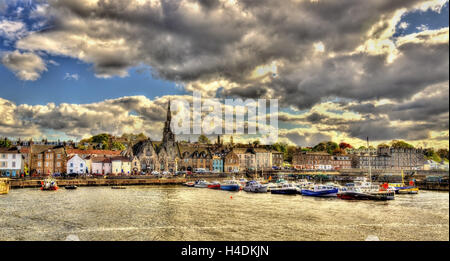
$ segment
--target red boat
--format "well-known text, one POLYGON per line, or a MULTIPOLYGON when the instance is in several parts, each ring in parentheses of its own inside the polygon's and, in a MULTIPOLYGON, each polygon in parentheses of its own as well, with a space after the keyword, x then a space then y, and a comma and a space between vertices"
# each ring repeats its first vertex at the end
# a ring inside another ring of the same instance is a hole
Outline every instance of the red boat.
POLYGON ((220 189, 220 183, 218 182, 214 182, 210 184, 209 183, 208 188, 213 189, 220 189))
POLYGON ((41 181, 41 190, 58 190, 58 186, 57 185, 56 180, 49 178, 48 178, 43 181, 41 181))

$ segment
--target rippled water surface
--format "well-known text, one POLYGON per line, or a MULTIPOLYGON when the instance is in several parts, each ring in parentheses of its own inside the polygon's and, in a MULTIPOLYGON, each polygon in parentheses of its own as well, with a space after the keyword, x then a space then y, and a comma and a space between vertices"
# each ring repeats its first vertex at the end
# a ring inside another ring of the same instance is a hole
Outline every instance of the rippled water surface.
POLYGON ((449 192, 422 191, 417 195, 396 195, 396 200, 385 202, 361 201, 347 201, 336 199, 326 199, 296 196, 232 192, 176 186, 131 186, 123 190, 115 190, 108 187, 80 187, 76 190, 41 191, 37 189, 14 189, 7 195, 0 195, 0 240, 65 240, 68 236, 75 235, 81 240, 256 240, 364 240, 370 235, 375 235, 381 240, 449 240, 449 192))

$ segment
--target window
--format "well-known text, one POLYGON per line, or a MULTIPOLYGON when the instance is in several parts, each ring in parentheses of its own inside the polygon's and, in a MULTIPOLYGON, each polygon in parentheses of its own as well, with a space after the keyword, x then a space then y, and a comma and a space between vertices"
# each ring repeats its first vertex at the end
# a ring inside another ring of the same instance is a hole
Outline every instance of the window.
POLYGON ((16 166, 16 162, 14 160, 12 163, 12 167, 15 168, 16 166))
POLYGON ((49 163, 47 162, 45 162, 45 166, 48 167, 49 165, 49 163))
POLYGON ((41 162, 38 162, 37 166, 38 164, 38 167, 41 167, 41 162))
POLYGON ((38 159, 42 159, 42 154, 38 154, 38 159))
POLYGON ((6 154, 2 154, 2 158, 6 158, 6 154))
POLYGON ((70 163, 70 167, 73 167, 73 163, 70 163))
POLYGON ((7 164, 6 166, 7 162, 1 162, 1 167, 7 167, 7 164))
POLYGON ((16 154, 12 154, 12 158, 15 159, 16 159, 16 154))
POLYGON ((61 158, 61 154, 57 154, 57 158, 60 159, 61 158))
POLYGON ((58 166, 56 167, 61 167, 61 163, 59 162, 58 161, 56 165, 58 166))
POLYGON ((80 168, 83 168, 83 163, 80 163, 80 168))

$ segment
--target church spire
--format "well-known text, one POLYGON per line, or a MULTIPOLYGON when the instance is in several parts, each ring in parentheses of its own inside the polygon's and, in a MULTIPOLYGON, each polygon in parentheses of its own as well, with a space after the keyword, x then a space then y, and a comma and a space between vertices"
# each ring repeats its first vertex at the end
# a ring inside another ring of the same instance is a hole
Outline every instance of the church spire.
POLYGON ((171 103, 169 98, 168 104, 167 115, 167 120, 170 124, 171 118, 171 111, 170 107, 171 103))
POLYGON ((163 133, 163 142, 166 142, 170 141, 175 142, 175 136, 172 132, 171 127, 171 114, 170 105, 170 101, 169 99, 167 113, 167 118, 165 122, 165 125, 163 133))

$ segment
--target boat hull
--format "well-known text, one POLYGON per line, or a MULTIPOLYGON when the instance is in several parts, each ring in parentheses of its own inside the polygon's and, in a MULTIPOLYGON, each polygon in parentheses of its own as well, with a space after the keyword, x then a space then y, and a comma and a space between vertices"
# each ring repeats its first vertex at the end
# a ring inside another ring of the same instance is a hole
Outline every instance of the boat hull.
POLYGON ((419 190, 419 188, 415 187, 401 187, 403 188, 399 188, 395 190, 395 193, 400 194, 418 194, 419 190))
POLYGON ((207 184, 195 184, 194 187, 197 188, 208 188, 209 185, 207 184))
POLYGON ((235 184, 228 185, 224 184, 226 185, 220 185, 220 189, 222 190, 231 191, 239 191, 241 189, 239 185, 235 184))
POLYGON ((273 194, 277 194, 292 195, 298 194, 298 191, 295 189, 272 189, 270 192, 273 194))
POLYGON ((50 191, 54 191, 58 190, 58 186, 55 186, 46 188, 45 187, 41 187, 41 190, 50 191))
POLYGON ((208 188, 213 189, 220 189, 220 184, 212 184, 208 185, 208 188))
POLYGON ((305 196, 322 197, 336 197, 338 192, 338 189, 331 189, 327 190, 316 191, 308 190, 301 190, 301 194, 305 196))
POLYGON ((257 193, 267 193, 268 191, 268 190, 267 186, 262 186, 260 187, 253 188, 249 187, 244 187, 244 191, 248 192, 257 193))
POLYGON ((389 192, 384 193, 382 192, 376 193, 372 193, 352 192, 340 192, 336 194, 338 198, 346 200, 378 200, 382 201, 387 200, 393 200, 394 198, 394 194, 393 192, 389 193, 389 192))

